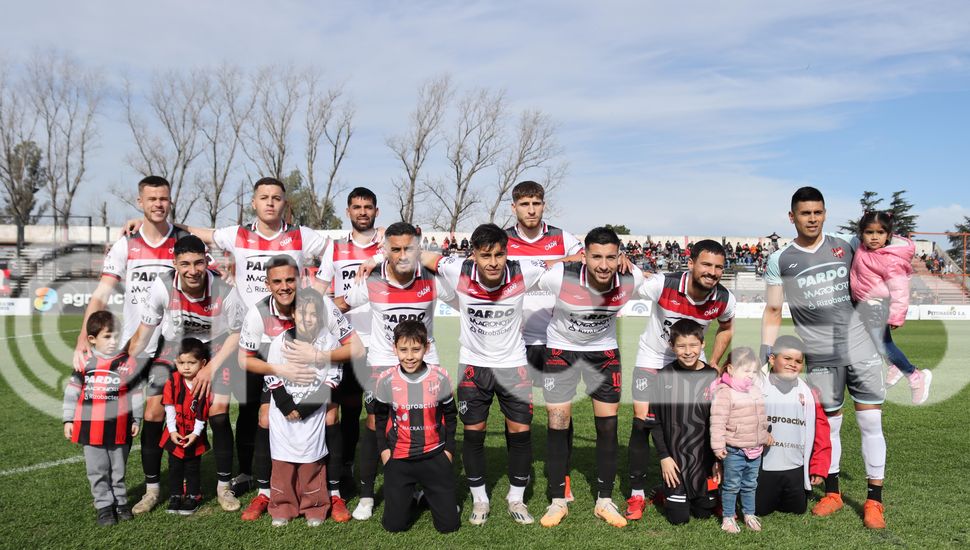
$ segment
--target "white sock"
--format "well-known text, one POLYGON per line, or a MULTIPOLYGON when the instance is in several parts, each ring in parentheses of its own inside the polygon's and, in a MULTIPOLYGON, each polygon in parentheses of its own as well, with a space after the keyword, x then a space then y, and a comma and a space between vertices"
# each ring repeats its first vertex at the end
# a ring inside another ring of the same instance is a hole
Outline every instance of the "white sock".
POLYGON ((474 487, 470 487, 470 491, 473 498, 473 502, 483 502, 487 503, 489 500, 486 487, 485 485, 474 487))
POLYGON ((842 451, 840 434, 843 418, 841 414, 834 416, 829 416, 828 421, 830 426, 831 458, 831 464, 829 470, 829 474, 840 472, 840 463, 842 451))
POLYGON ((868 479, 880 480, 884 478, 886 458, 886 443, 882 428, 882 409, 870 409, 856 412, 856 418, 860 429, 862 453, 868 479))
POLYGON ((339 490, 332 490, 330 491, 330 495, 332 498, 335 497, 340 498, 340 494, 339 490))
POLYGON ((641 489, 635 489, 631 491, 631 497, 635 497, 638 496, 644 498, 645 498, 645 491, 641 489))
POLYGON ((525 486, 510 486, 509 491, 507 497, 507 502, 522 502, 524 499, 525 486))
POLYGON ((156 491, 156 492, 160 491, 160 484, 158 483, 146 483, 146 490, 149 491, 156 491))
POLYGON ((266 488, 266 489, 262 488, 258 489, 258 495, 262 495, 268 497, 272 496, 271 495, 270 489, 266 488))
POLYGON ((222 489, 231 487, 230 486, 230 482, 222 481, 217 481, 217 489, 222 489))

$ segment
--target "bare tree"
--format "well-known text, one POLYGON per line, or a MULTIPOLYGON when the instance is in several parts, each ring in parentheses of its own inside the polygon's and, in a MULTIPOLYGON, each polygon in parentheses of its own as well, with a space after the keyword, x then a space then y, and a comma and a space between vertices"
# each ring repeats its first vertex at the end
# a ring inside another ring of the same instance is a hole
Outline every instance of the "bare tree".
POLYGON ((226 64, 221 66, 214 71, 212 89, 207 98, 202 114, 200 128, 203 138, 206 167, 199 181, 198 192, 201 200, 206 204, 210 227, 216 226, 220 213, 226 208, 232 205, 234 197, 224 198, 227 186, 238 163, 237 153, 240 149, 243 129, 252 114, 255 104, 256 96, 248 90, 241 71, 238 67, 226 64))
POLYGON ((202 112, 209 100, 211 82, 205 71, 195 70, 184 73, 173 71, 155 75, 146 98, 148 110, 152 113, 154 124, 150 126, 137 113, 136 101, 133 95, 130 82, 126 82, 123 98, 127 121, 137 149, 128 158, 129 165, 143 175, 156 175, 164 177, 170 182, 172 190, 172 219, 181 222, 185 222, 200 194, 193 188, 194 180, 190 178, 190 168, 204 150, 204 143, 201 137, 202 112))
POLYGON ((104 81, 99 72, 82 67, 73 57, 57 52, 36 54, 27 65, 27 92, 38 118, 44 155, 44 172, 46 185, 54 215, 55 225, 67 220, 71 214, 75 195, 86 175, 88 155, 96 144, 97 122, 105 92, 104 81))
POLYGON ((286 164, 290 155, 289 142, 295 116, 305 95, 303 74, 292 66, 287 66, 281 70, 275 67, 266 67, 257 72, 252 79, 252 86, 256 99, 253 111, 244 127, 244 134, 243 150, 262 175, 269 176, 282 180, 286 174, 286 164))
POLYGON ((410 223, 414 223, 415 205, 419 197, 418 184, 422 169, 431 151, 440 139, 439 129, 452 94, 450 77, 446 74, 423 83, 419 88, 417 106, 410 116, 410 126, 405 134, 388 138, 386 144, 403 166, 405 174, 395 180, 398 190, 398 205, 401 220, 410 223))
POLYGON ((494 223, 502 219, 499 209, 502 203, 508 200, 508 195, 512 188, 527 171, 539 168, 545 168, 542 183, 547 193, 559 185, 566 173, 567 167, 565 162, 553 163, 563 151, 556 138, 557 127, 550 118, 539 110, 525 110, 520 115, 515 138, 511 142, 497 166, 497 180, 493 189, 494 196, 488 209, 488 221, 494 223))
POLYGON ((311 226, 324 228, 333 213, 336 195, 342 191, 337 178, 340 167, 346 155, 349 142, 354 132, 353 121, 355 113, 354 107, 349 103, 339 103, 343 93, 341 88, 335 87, 325 91, 321 90, 319 75, 312 70, 305 73, 306 96, 305 128, 307 137, 306 150, 306 188, 314 199, 312 206, 311 226), (325 182, 318 182, 316 166, 322 140, 326 141, 329 160, 325 182))
POLYGON ((459 103, 454 132, 446 137, 448 162, 450 170, 450 178, 425 186, 441 206, 433 222, 435 227, 451 232, 455 231, 459 223, 469 215, 480 200, 479 195, 472 187, 475 177, 480 171, 494 165, 504 147, 502 140, 503 120, 505 109, 504 91, 492 92, 485 88, 468 93, 459 103))

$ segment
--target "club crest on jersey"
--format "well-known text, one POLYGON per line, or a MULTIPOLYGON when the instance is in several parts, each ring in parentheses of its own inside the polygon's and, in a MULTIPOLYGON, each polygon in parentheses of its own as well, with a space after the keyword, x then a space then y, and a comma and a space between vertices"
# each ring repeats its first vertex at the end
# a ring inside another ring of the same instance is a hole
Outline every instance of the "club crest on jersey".
POLYGON ((466 401, 459 401, 458 406, 458 410, 459 414, 463 415, 467 413, 468 409, 468 405, 466 401))
POLYGON ((805 398, 804 394, 800 393, 799 394, 799 399, 800 405, 804 407, 805 405, 805 398))
POLYGON ((832 252, 835 257, 839 258, 843 258, 845 253, 843 247, 837 247, 832 249, 832 252))
POLYGON ((440 382, 436 381, 429 383, 428 390, 428 392, 433 395, 438 395, 440 391, 440 382))
POLYGON ((551 391, 554 389, 555 385, 555 378, 553 377, 545 377, 544 380, 544 389, 547 391, 551 391))
POLYGON ((470 379, 474 378, 474 367, 470 366, 469 366, 467 367, 466 367, 464 372, 465 376, 466 379, 470 379))

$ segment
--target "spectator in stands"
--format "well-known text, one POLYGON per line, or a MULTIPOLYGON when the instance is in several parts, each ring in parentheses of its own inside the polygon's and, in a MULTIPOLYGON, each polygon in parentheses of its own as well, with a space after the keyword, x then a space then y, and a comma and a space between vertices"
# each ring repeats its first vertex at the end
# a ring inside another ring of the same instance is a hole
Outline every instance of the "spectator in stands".
POLYGON ((469 248, 469 242, 467 238, 468 237, 463 237, 462 242, 461 240, 460 248, 463 252, 467 252, 469 248))

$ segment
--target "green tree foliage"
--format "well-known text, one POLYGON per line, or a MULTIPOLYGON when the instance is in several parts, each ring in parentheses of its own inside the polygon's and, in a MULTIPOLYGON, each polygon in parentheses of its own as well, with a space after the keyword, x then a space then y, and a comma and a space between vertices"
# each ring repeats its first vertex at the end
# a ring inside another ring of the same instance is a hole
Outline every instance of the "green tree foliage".
MULTIPOLYGON (((886 210, 892 212, 894 221, 894 232, 903 235, 908 235, 916 230, 917 215, 911 213, 914 205, 905 198, 906 189, 893 192, 888 207, 880 207, 885 200, 878 196, 878 192, 870 191, 864 191, 860 201, 861 213, 874 210, 886 210)), ((848 220, 845 224, 840 226, 840 230, 849 233, 857 233, 860 217, 848 220)))
POLYGON ((11 218, 17 227, 17 248, 18 254, 23 245, 25 226, 36 222, 37 217, 46 209, 46 205, 40 206, 37 193, 43 188, 45 182, 42 163, 43 153, 34 141, 26 141, 18 144, 8 152, 2 163, 10 169, 4 171, 2 192, 6 203, 0 213, 11 218))
POLYGON ((298 170, 294 170, 282 180, 287 190, 287 201, 290 208, 291 218, 290 222, 298 225, 302 225, 316 229, 338 229, 342 227, 342 222, 335 212, 334 205, 330 202, 314 195, 311 189, 306 186, 302 175, 298 170))
MULTIPOLYGON (((964 255, 964 236, 959 233, 970 233, 970 216, 964 216, 963 223, 956 223, 951 233, 957 233, 947 237, 952 247, 947 252, 951 258, 952 258, 966 271, 967 267, 966 263, 967 259, 964 255)), ((966 241, 970 243, 970 238, 966 241)))
POLYGON ((631 235, 631 230, 624 225, 618 225, 606 224, 605 227, 614 231, 618 235, 631 235))

